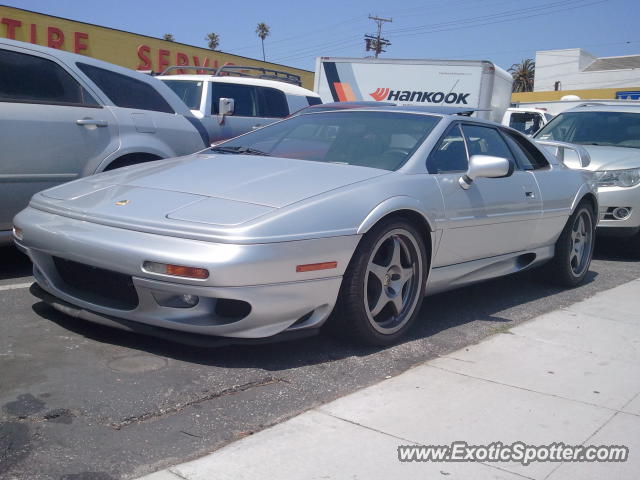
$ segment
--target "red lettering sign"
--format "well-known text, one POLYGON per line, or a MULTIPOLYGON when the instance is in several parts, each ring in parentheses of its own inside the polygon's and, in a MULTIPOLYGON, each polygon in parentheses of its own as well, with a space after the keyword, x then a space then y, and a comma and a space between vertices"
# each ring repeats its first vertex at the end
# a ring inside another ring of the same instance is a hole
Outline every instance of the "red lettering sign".
POLYGON ((30 42, 34 44, 37 44, 37 28, 36 24, 30 24, 30 42))
MULTIPOLYGON (((176 55, 176 65, 189 65, 189 59, 187 55, 183 53, 179 52, 176 55)), ((186 73, 184 69, 179 69, 177 73, 182 74, 186 73)))
POLYGON ((169 61, 167 57, 170 55, 170 51, 162 49, 158 49, 158 72, 160 73, 164 71, 169 65, 169 61))
POLYGON ((87 50, 88 46, 87 44, 82 41, 84 40, 88 40, 89 37, 87 33, 81 32, 74 32, 74 53, 81 53, 82 50, 87 50))
POLYGON ((48 27, 47 29, 48 47, 60 49, 63 46, 65 37, 63 32, 59 28, 53 27, 48 27))
POLYGON ((148 56, 150 52, 150 47, 146 45, 140 45, 137 49, 138 58, 142 61, 141 62, 136 69, 141 70, 152 70, 152 65, 151 60, 148 56))
POLYGON ((4 17, 3 17, 0 23, 6 25, 6 38, 15 39, 15 29, 22 25, 21 21, 4 17))

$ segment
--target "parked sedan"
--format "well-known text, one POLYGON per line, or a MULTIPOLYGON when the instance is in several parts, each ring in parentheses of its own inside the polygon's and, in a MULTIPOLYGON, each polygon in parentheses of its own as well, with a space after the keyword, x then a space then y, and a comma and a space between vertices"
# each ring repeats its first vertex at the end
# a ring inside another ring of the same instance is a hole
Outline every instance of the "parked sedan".
POLYGON ((586 168, 594 172, 597 180, 600 203, 600 220, 597 231, 604 235, 630 237, 640 251, 640 106, 593 104, 585 104, 559 114, 536 135, 537 140, 551 140, 583 145, 590 155, 592 161, 586 168))
POLYGON ((590 173, 567 168, 513 129, 471 118, 399 107, 334 111, 300 115, 241 136, 194 155, 136 166, 83 179, 36 194, 28 207, 15 218, 15 241, 33 260, 38 295, 59 310, 90 321, 194 343, 213 336, 252 340, 312 334, 329 319, 336 330, 367 344, 387 345, 397 341, 415 321, 424 296, 546 264, 551 280, 571 287, 582 283, 590 266, 598 205, 590 173))

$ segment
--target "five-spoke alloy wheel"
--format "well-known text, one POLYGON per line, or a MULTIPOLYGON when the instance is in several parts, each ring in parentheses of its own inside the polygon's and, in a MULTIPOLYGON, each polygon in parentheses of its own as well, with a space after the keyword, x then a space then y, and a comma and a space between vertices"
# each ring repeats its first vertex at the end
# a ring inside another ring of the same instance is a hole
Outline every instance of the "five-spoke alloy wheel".
POLYGON ((426 232, 420 233, 409 221, 392 218, 381 222, 365 235, 357 249, 344 277, 335 313, 339 333, 346 333, 360 342, 377 345, 389 345, 396 342, 406 331, 416 318, 423 298, 428 263, 424 241, 426 232))
POLYGON ((574 287, 582 283, 589 270, 593 254, 595 239, 595 218, 593 210, 590 204, 583 202, 576 209, 569 219, 556 244, 555 256, 545 267, 547 271, 547 276, 551 282, 565 286, 574 287))

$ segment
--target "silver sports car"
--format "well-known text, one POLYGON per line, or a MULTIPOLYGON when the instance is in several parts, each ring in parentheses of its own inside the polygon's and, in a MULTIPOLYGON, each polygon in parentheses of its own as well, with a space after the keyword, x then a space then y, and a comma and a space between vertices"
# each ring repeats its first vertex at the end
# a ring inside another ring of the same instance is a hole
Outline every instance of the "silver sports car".
POLYGON ((399 340, 415 320, 425 295, 520 271, 545 263, 551 280, 572 287, 584 281, 592 256, 598 203, 591 172, 570 169, 515 130, 464 116, 397 107, 383 107, 303 114, 241 136, 197 154, 113 171, 82 179, 36 194, 28 207, 15 217, 15 243, 31 257, 38 286, 32 290, 55 308, 86 320, 190 343, 283 338, 311 334, 328 321, 336 330, 368 344, 387 345, 399 340))

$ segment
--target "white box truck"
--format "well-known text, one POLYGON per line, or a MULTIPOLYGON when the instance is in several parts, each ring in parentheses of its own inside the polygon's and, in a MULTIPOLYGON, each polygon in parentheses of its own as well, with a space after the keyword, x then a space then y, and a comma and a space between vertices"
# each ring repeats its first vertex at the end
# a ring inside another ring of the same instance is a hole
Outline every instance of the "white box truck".
POLYGON ((316 63, 314 89, 325 102, 352 101, 368 101, 391 102, 401 105, 411 105, 465 107, 476 110, 475 116, 500 123, 507 109, 510 105, 513 79, 509 73, 488 61, 462 60, 343 58, 334 57, 318 57, 316 63))

